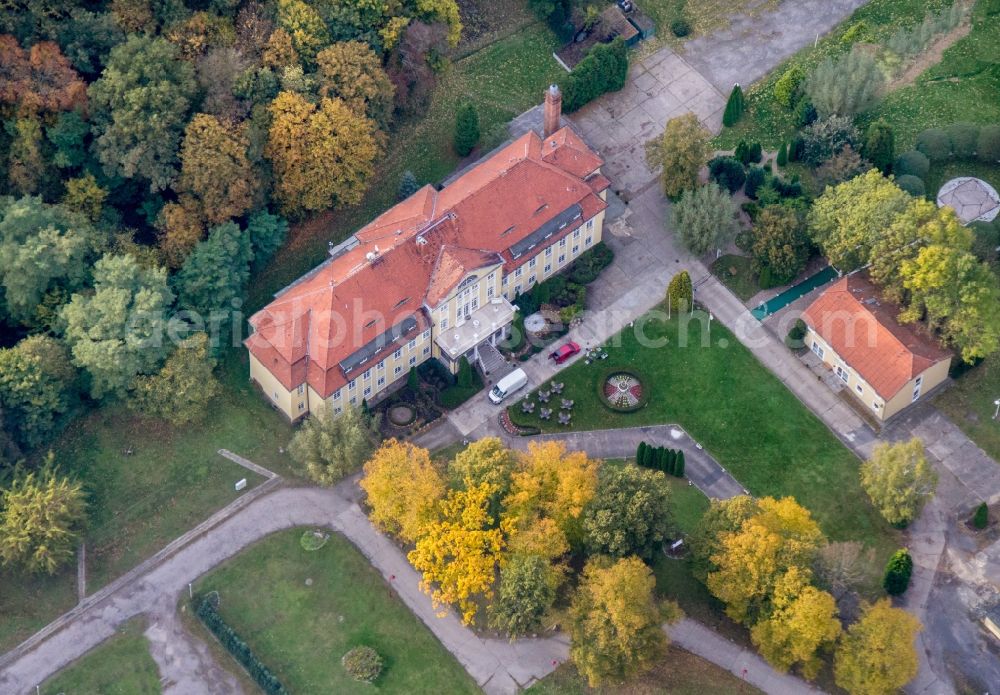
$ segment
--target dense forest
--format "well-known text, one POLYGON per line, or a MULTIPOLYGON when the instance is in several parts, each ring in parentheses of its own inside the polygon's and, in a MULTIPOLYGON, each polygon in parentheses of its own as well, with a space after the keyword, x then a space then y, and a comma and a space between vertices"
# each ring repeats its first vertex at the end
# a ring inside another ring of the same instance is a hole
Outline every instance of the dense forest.
POLYGON ((317 211, 357 203, 367 190, 393 125, 425 113, 438 75, 463 32, 456 0, 30 0, 26 3, 0 0, 0 417, 0 463, 10 464, 50 440, 59 423, 81 403, 120 398, 137 412, 181 423, 198 417, 216 392, 212 372, 219 349, 227 345, 251 272, 266 263, 284 242, 289 222, 317 211))

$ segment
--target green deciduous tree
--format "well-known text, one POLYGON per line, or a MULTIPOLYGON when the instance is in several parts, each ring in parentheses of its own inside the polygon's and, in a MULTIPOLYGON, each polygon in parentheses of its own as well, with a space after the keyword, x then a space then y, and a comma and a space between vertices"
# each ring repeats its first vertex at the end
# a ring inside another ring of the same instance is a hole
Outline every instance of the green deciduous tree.
POLYGON ((507 634, 513 639, 531 634, 540 628, 542 619, 554 601, 558 577, 545 559, 536 555, 514 554, 501 569, 499 586, 496 597, 489 609, 489 620, 490 626, 507 634))
POLYGON ((96 399, 111 395, 125 396, 136 376, 155 373, 169 350, 165 336, 166 315, 174 297, 168 288, 165 271, 158 268, 143 268, 131 255, 106 255, 96 263, 94 270, 94 292, 89 294, 74 294, 71 301, 62 309, 61 316, 65 324, 65 339, 71 350, 74 364, 89 374, 91 395, 96 399))
POLYGON ((249 144, 245 125, 222 124, 215 116, 201 113, 195 115, 187 125, 180 150, 181 172, 176 187, 178 193, 185 193, 199 200, 201 215, 211 224, 218 224, 245 213, 252 205, 255 176, 247 154, 249 144))
POLYGON ((126 42, 115 47, 101 78, 91 85, 88 91, 95 139, 92 147, 108 175, 119 175, 129 178, 138 176, 148 179, 153 190, 160 190, 169 186, 176 176, 177 151, 186 119, 197 93, 197 86, 192 65, 178 58, 176 47, 163 39, 131 34, 126 42))
POLYGON ((842 271, 847 272, 864 265, 871 256, 871 249, 875 241, 909 203, 911 197, 875 169, 851 180, 827 189, 815 202, 808 216, 809 229, 814 242, 818 244, 832 265, 842 271))
POLYGON ((754 273, 762 273, 766 267, 779 283, 790 281, 804 268, 809 257, 810 243, 804 223, 798 211, 783 205, 769 205, 760 210, 752 228, 753 241, 750 252, 752 256, 754 273))
POLYGON ((806 82, 806 92, 822 119, 832 115, 853 116, 870 108, 880 97, 885 84, 885 78, 875 59, 867 52, 854 48, 851 52, 839 58, 827 58, 811 72, 806 82))
POLYGON ((16 564, 31 572, 45 572, 52 574, 61 566, 73 558, 78 529, 84 520, 86 507, 81 484, 59 476, 49 468, 41 473, 32 472, 15 479, 8 488, 0 493, 0 558, 4 565, 16 564))
POLYGON ((801 87, 806 77, 804 70, 799 65, 792 65, 777 80, 774 85, 773 92, 775 100, 781 105, 788 109, 791 109, 801 94, 801 87))
POLYGON ((667 122, 663 135, 652 143, 647 151, 647 160, 652 168, 661 168, 661 178, 664 194, 670 198, 675 198, 685 191, 696 187, 700 170, 710 154, 708 143, 709 133, 692 112, 673 118, 667 122))
POLYGON ((69 410, 75 391, 76 372, 69 363, 69 354, 63 345, 48 336, 32 336, 7 349, 0 349, 0 405, 3 411, 4 423, 15 443, 23 450, 30 450, 46 442, 53 433, 59 418, 69 410))
POLYGON ((296 432, 289 446, 289 453, 297 464, 312 481, 324 485, 331 485, 348 475, 360 469, 373 452, 377 438, 377 429, 371 419, 355 408, 346 408, 340 415, 334 415, 330 407, 323 405, 313 411, 296 432))
POLYGON ((849 627, 842 638, 835 654, 834 667, 835 683, 853 695, 890 695, 896 692, 917 675, 919 662, 914 642, 917 633, 922 627, 919 621, 904 610, 892 607, 888 599, 884 599, 866 608, 860 620, 849 627))
POLYGON ((55 290, 70 292, 81 288, 87 276, 88 265, 96 245, 95 234, 87 220, 59 205, 49 205, 35 197, 24 197, 0 209, 0 284, 3 288, 7 313, 17 322, 33 325, 39 324, 37 310, 46 294, 55 290))
POLYGON ((692 253, 700 255, 723 246, 736 236, 739 226, 736 218, 737 208, 731 197, 716 184, 712 183, 693 190, 685 191, 678 202, 673 206, 672 221, 681 240, 692 253))
POLYGON ((213 373, 216 362, 211 353, 208 336, 201 331, 187 338, 177 346, 158 373, 137 378, 132 394, 128 401, 129 407, 146 416, 166 420, 176 425, 180 425, 198 420, 205 415, 211 402, 219 392, 220 386, 213 373))
POLYGON ((233 309, 233 302, 240 299, 249 275, 249 264, 253 257, 250 236, 233 222, 227 222, 212 229, 207 239, 197 244, 173 279, 173 283, 177 293, 179 307, 197 312, 205 319, 214 311, 227 311, 233 309))
POLYGON ((571 612, 571 658, 579 671, 593 688, 608 680, 622 680, 649 669, 662 656, 667 640, 660 626, 662 611, 657 605, 654 595, 655 580, 650 569, 638 558, 629 556, 612 564, 607 558, 592 559, 584 569, 581 582, 574 597, 571 612))
POLYGON ((286 220, 281 217, 262 210, 251 214, 248 219, 245 231, 249 238, 255 267, 262 267, 267 264, 281 246, 287 236, 288 224, 286 220))
POLYGON ((891 171, 892 165, 895 158, 895 134, 891 126, 882 118, 868 125, 862 150, 862 155, 884 174, 888 175, 891 171))
POLYGON ((663 473, 627 465, 602 472, 595 495, 585 510, 583 523, 588 551, 592 553, 619 557, 634 555, 647 559, 652 558, 668 535, 671 523, 670 487, 663 473))
POLYGON ((318 105, 312 104, 300 95, 282 91, 269 108, 272 118, 265 154, 271 160, 276 178, 275 195, 285 210, 293 214, 324 209, 337 204, 349 205, 359 202, 374 171, 374 161, 380 150, 375 137, 376 125, 371 119, 354 113, 340 99, 322 99, 318 105))
POLYGON ((870 459, 861 465, 861 483, 872 502, 886 520, 894 524, 905 525, 915 518, 924 502, 932 496, 936 488, 937 475, 926 459, 923 442, 915 437, 908 441, 894 444, 880 443, 875 448, 870 459))
POLYGON ((461 157, 467 156, 479 142, 480 132, 478 113, 473 103, 467 102, 460 105, 457 110, 456 115, 453 143, 455 151, 461 157))

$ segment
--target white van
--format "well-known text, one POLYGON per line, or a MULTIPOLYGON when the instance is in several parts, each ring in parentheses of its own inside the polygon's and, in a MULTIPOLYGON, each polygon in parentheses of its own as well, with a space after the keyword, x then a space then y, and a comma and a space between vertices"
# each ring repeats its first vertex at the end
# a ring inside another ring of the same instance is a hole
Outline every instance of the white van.
POLYGON ((499 404, 509 395, 526 386, 528 379, 526 373, 519 368, 500 379, 489 392, 488 396, 491 402, 495 404, 499 404))

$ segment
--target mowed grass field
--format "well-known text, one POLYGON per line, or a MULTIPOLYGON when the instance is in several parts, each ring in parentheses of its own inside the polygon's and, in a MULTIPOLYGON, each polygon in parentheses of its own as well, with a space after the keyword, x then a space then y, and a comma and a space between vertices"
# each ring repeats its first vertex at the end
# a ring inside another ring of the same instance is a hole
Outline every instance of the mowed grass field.
MULTIPOLYGON (((858 482, 859 460, 761 364, 725 327, 704 317, 683 323, 677 319, 634 322, 646 339, 640 342, 639 331, 627 329, 610 341, 609 358, 587 366, 582 360, 560 373, 558 380, 566 383, 562 397, 574 400, 572 429, 589 430, 678 422, 754 495, 793 496, 813 513, 831 540, 859 540, 876 548, 880 562, 898 546, 897 534, 878 515, 868 502, 858 482), (616 368, 626 368, 638 374, 649 391, 648 405, 634 413, 613 413, 598 400, 598 387, 607 373, 616 368)), ((522 413, 517 402, 508 409, 514 422, 541 427, 544 432, 566 430, 560 424, 522 413)))
MULTIPOLYGON (((276 534, 254 545, 197 582, 196 592, 219 591, 221 614, 292 693, 362 693, 367 692, 438 695, 481 692, 462 667, 413 614, 358 550, 335 532, 323 548, 312 552, 304 551, 299 541, 304 529, 294 529, 276 534), (386 664, 374 687, 359 685, 346 674, 339 663, 343 653, 360 644, 376 648, 386 664)), ((234 662, 225 666, 238 670, 234 662)), ((211 640, 206 630, 202 636, 211 640)))
POLYGON ((44 695, 155 695, 161 692, 159 673, 155 662, 150 655, 148 642, 143 635, 144 624, 140 619, 126 623, 120 628, 118 633, 42 684, 39 691, 44 695))

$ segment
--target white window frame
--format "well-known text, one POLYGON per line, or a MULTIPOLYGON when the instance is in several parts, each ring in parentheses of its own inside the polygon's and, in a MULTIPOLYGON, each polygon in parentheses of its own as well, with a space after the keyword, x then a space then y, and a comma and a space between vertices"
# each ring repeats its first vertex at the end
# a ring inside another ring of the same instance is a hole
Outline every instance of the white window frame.
POLYGON ((825 355, 825 351, 824 349, 817 340, 813 340, 811 347, 812 352, 817 355, 821 359, 823 359, 825 355))

